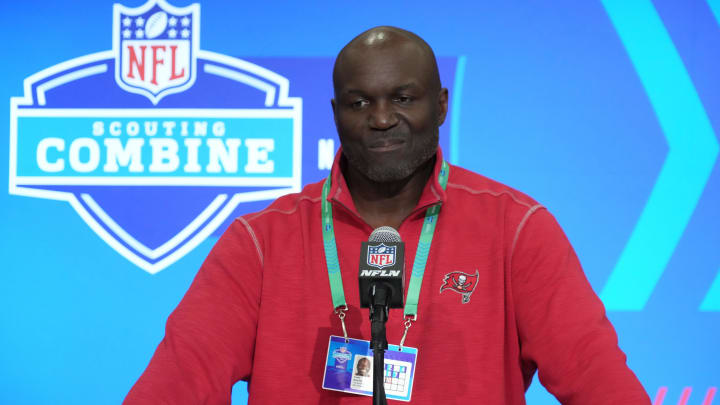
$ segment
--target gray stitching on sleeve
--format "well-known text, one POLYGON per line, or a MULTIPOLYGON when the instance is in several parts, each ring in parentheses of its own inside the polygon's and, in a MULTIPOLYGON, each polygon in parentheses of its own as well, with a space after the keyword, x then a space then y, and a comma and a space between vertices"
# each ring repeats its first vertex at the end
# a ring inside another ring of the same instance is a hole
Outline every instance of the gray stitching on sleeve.
POLYGON ((516 231, 511 248, 509 259, 510 269, 512 269, 512 260, 514 253, 515 248, 521 232, 531 215, 539 209, 544 208, 541 204, 536 204, 528 209, 528 210, 520 222, 516 230, 516 231))
POLYGON ((306 200, 313 202, 319 202, 321 199, 321 197, 317 197, 313 198, 306 196, 301 196, 296 199, 295 204, 292 209, 286 210, 282 210, 274 208, 269 208, 251 215, 248 217, 251 221, 259 217, 268 213, 276 212, 282 214, 288 215, 292 214, 296 211, 298 207, 300 202, 306 200))
POLYGON ((255 245, 258 255, 261 266, 264 266, 264 257, 257 238, 252 228, 248 222, 242 217, 238 217, 237 219, 244 225, 247 231, 251 237, 255 245))
POLYGON ((464 185, 460 184, 452 183, 448 183, 448 187, 460 189, 472 194, 476 195, 483 194, 488 194, 493 196, 498 197, 502 195, 507 195, 514 201, 519 204, 527 207, 532 208, 530 204, 521 200, 515 194, 508 190, 504 190, 499 192, 486 189, 480 190, 476 190, 464 185))

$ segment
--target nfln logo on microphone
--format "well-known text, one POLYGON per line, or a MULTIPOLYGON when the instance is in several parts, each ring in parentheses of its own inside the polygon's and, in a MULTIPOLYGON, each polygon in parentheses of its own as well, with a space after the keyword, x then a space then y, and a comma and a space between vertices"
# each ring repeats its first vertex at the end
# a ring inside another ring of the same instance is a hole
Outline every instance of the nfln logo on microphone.
POLYGON ((24 96, 11 98, 9 193, 22 196, 67 201, 88 226, 114 250, 143 270, 153 274, 168 267, 209 237, 240 204, 272 199, 301 189, 302 98, 288 96, 291 81, 276 72, 248 61, 200 49, 200 4, 177 8, 163 0, 151 0, 135 9, 115 4, 107 25, 108 43, 112 38, 112 49, 70 59, 29 76, 24 80, 24 96))

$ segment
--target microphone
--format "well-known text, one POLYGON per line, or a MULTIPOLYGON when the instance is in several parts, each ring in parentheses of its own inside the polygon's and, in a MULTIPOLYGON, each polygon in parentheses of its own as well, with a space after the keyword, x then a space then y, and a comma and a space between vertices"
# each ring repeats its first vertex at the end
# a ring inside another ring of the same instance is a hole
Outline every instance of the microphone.
POLYGON ((372 308, 371 299, 375 294, 371 289, 379 284, 386 286, 389 290, 389 308, 404 308, 404 287, 405 283, 404 260, 405 247, 398 232, 393 227, 383 226, 374 230, 369 237, 369 241, 362 243, 360 258, 359 281, 360 300, 361 308, 372 308))
POLYGON ((368 242, 363 242, 361 248, 361 257, 359 275, 359 287, 361 307, 370 309, 371 331, 371 339, 370 346, 373 350, 373 405, 387 405, 384 387, 384 353, 388 348, 385 325, 388 318, 389 308, 402 308, 404 304, 404 245, 399 234, 393 227, 383 226, 374 230, 371 234, 368 242))

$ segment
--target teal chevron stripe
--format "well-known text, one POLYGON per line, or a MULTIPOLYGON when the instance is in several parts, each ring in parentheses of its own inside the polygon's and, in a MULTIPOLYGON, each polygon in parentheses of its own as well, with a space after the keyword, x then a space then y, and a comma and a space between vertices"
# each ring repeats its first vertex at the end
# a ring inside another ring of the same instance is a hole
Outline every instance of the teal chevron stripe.
POLYGON ((450 111, 451 117, 450 140, 450 156, 449 161, 455 165, 459 164, 459 137, 460 115, 461 109, 462 91, 465 72, 466 60, 466 56, 462 55, 458 59, 456 67, 455 77, 450 111))
POLYGON ((720 271, 717 277, 716 277, 700 307, 700 311, 720 311, 720 271))
POLYGON ((715 18, 718 22, 720 25, 720 0, 708 0, 708 3, 715 17, 715 18))
MULTIPOLYGON (((720 271, 719 271, 707 294, 700 307, 700 311, 720 311, 720 271)), ((720 25, 720 0, 708 0, 708 3, 718 24, 720 25)))
POLYGON ((703 191, 718 153, 718 144, 707 116, 682 61, 650 0, 602 0, 603 4, 625 48, 647 94, 669 146, 668 154, 644 209, 616 266, 600 296, 609 310, 642 310, 666 267, 703 191))

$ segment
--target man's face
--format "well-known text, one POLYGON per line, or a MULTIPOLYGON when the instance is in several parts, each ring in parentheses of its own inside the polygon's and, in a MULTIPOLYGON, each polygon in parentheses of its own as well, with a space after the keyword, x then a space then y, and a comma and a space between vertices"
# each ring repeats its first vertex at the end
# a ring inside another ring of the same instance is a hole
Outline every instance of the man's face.
POLYGON ((368 360, 364 359, 360 359, 358 363, 357 368, 358 374, 363 375, 368 375, 370 370, 370 365, 368 360))
POLYGON ((338 66, 335 79, 335 98, 332 102, 335 121, 345 157, 350 165, 366 177, 377 182, 397 181, 407 178, 436 153, 438 142, 439 125, 443 123, 447 110, 447 89, 439 89, 426 53, 414 43, 405 41, 378 49, 361 47, 347 52, 338 66))

